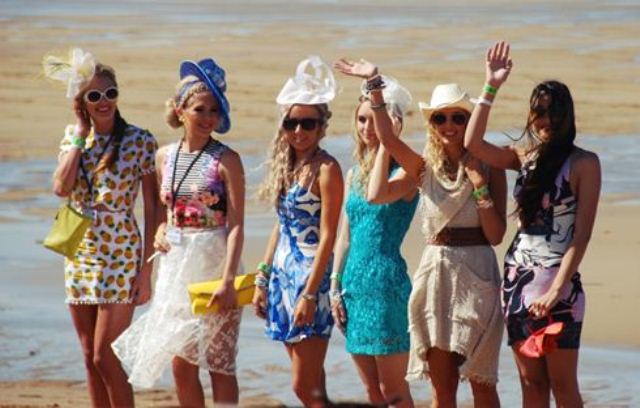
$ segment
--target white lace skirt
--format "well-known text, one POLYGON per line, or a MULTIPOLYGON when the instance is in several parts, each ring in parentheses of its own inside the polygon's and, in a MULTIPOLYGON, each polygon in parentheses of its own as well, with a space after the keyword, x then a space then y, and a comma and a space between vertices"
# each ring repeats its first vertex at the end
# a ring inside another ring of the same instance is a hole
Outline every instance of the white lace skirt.
POLYGON ((160 257, 157 280, 149 309, 112 343, 112 347, 129 376, 129 382, 137 387, 148 388, 153 386, 174 357, 180 357, 190 363, 209 371, 228 375, 235 375, 236 366, 237 344, 242 308, 222 313, 195 316, 191 312, 187 284, 221 278, 226 252, 226 230, 220 229, 182 233, 182 239, 179 245, 173 245, 168 253, 160 257))

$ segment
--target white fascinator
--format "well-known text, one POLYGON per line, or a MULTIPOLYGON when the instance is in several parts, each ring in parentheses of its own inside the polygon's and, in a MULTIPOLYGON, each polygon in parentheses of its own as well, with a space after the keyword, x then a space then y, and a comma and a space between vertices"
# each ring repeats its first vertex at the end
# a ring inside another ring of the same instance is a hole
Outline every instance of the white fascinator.
POLYGON ((64 59, 53 55, 46 55, 43 59, 43 67, 45 76, 51 79, 65 83, 67 86, 66 98, 71 98, 75 97, 83 86, 93 77, 95 70, 96 62, 94 57, 91 53, 85 52, 79 48, 73 48, 70 52, 68 58, 64 59))
POLYGON ((327 103, 334 99, 336 95, 337 85, 330 67, 326 64, 317 56, 310 56, 298 64, 295 77, 289 78, 276 98, 276 102, 280 105, 303 104, 310 105, 327 103))
MULTIPOLYGON (((383 81, 385 86, 382 91, 384 100, 387 105, 391 105, 394 112, 400 116, 404 116, 410 106, 412 101, 412 97, 409 91, 401 85, 399 83, 395 78, 389 76, 381 75, 383 81)), ((365 79, 360 87, 362 95, 368 98, 368 92, 366 88, 367 81, 365 79)))

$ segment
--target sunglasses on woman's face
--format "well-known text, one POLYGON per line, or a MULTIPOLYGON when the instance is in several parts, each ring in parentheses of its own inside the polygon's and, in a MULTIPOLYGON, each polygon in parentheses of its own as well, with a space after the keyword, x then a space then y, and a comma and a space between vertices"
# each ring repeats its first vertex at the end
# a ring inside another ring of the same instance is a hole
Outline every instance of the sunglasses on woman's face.
POLYGON ((459 112, 455 112, 449 116, 443 113, 436 113, 432 116, 431 121, 434 124, 439 126, 444 124, 448 120, 452 121, 456 125, 462 126, 466 124, 467 120, 467 115, 459 112))
POLYGON ((108 87, 105 91, 101 91, 96 89, 88 90, 84 95, 84 101, 88 103, 93 104, 97 103, 103 98, 106 100, 111 102, 116 101, 119 95, 118 87, 108 87))
POLYGON ((293 131, 299 126, 306 131, 310 131, 315 130, 317 126, 322 124, 324 120, 317 118, 285 118, 282 123, 282 129, 289 131, 293 131))

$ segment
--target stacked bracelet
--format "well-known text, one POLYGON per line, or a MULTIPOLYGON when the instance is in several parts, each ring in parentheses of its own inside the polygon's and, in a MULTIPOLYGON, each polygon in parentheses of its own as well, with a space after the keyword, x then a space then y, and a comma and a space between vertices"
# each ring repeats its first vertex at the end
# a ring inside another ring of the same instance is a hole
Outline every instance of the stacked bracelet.
POLYGON ((367 92, 370 92, 374 90, 380 90, 384 88, 385 84, 382 78, 382 77, 383 76, 377 75, 372 78, 370 78, 367 80, 365 88, 366 88, 367 92))
POLYGON ((255 283, 256 287, 263 288, 267 288, 268 286, 268 280, 265 276, 259 275, 258 274, 255 278, 255 283))
POLYGON ((331 289, 329 293, 330 303, 333 304, 337 302, 341 302, 342 300, 342 292, 338 289, 331 289))
POLYGON ((494 87, 487 83, 485 83, 483 87, 483 90, 487 93, 495 96, 497 94, 498 88, 494 87))
POLYGON ((271 271, 271 266, 265 262, 259 262, 256 268, 258 270, 257 271, 261 272, 267 277, 270 275, 271 271))

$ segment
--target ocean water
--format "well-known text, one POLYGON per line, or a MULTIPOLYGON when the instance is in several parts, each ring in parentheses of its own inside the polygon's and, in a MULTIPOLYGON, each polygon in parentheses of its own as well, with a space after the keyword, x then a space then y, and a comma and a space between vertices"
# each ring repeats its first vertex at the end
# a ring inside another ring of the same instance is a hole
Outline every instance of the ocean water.
MULTIPOLYGON (((38 243, 50 226, 50 215, 59 203, 49 192, 51 172, 56 164, 52 159, 0 163, 0 195, 23 191, 23 197, 0 201, 0 261, 3 283, 0 287, 0 380, 41 379, 83 379, 84 375, 79 346, 68 312, 63 302, 62 263, 58 256, 42 248, 38 243), (30 192, 35 185, 38 189, 30 192)), ((640 354, 637 349, 592 346, 587 343, 581 350, 579 372, 583 396, 590 406, 639 406, 640 400, 635 391, 640 389, 640 354)), ((242 395, 254 396, 266 393, 290 405, 298 403, 290 390, 289 362, 283 347, 264 338, 261 323, 248 309, 243 318, 239 348, 238 373, 242 395)), ((598 153, 602 161, 604 194, 622 194, 638 197, 640 193, 640 166, 633 165, 640 152, 639 136, 586 137, 578 139, 579 144, 598 153)), ((336 330, 331 341, 326 365, 328 389, 332 398, 365 400, 365 393, 349 356, 344 349, 344 337, 336 330)), ((509 349, 504 345, 501 354, 499 392, 504 406, 519 406, 520 390, 517 372, 509 349)), ((259 165, 265 160, 263 154, 247 154, 256 141, 230 142, 242 155, 250 191, 262 178, 265 170, 259 165)), ((246 219, 246 234, 248 238, 264 241, 273 225, 273 215, 253 207, 246 219)), ((345 170, 350 166, 353 141, 349 136, 329 137, 323 141, 324 147, 338 158, 345 170)), ((414 399, 425 401, 431 397, 425 381, 412 384, 414 399)), ((462 384, 459 393, 461 402, 472 403, 469 385, 462 384)), ((421 149, 424 142, 420 134, 407 138, 414 149, 421 149)), ((167 372, 160 385, 171 386, 171 378, 167 372)), ((508 142, 498 133, 489 137, 496 142, 508 142)), ((140 307, 136 314, 142 313, 146 307, 140 307)))

